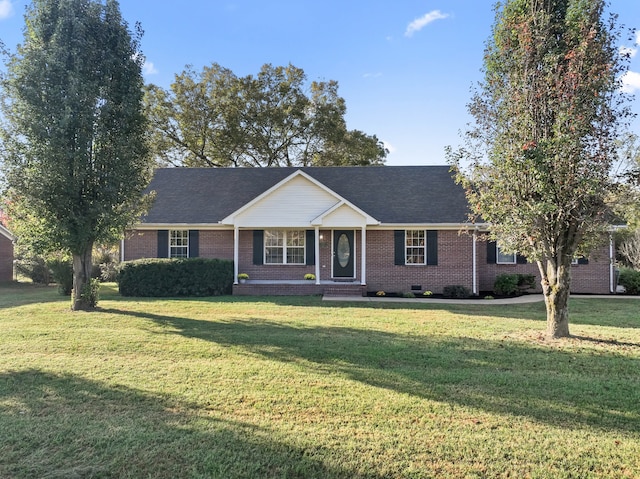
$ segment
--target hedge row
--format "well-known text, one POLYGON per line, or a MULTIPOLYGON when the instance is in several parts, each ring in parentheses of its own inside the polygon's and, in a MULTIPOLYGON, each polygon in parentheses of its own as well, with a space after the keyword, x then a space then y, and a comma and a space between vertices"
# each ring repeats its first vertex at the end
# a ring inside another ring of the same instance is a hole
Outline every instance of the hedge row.
POLYGON ((197 258, 190 259, 143 259, 121 263, 118 275, 119 291, 124 296, 153 297, 195 296, 217 296, 231 293, 233 281, 233 262, 228 260, 197 258))

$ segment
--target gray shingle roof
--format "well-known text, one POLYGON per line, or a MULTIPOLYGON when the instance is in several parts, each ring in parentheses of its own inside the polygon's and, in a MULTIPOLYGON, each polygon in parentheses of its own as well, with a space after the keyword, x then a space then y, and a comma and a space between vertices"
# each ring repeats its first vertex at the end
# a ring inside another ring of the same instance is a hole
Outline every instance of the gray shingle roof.
POLYGON ((148 214, 143 219, 143 223, 215 224, 296 171, 300 169, 339 195, 384 224, 422 224, 463 223, 467 221, 468 208, 463 189, 454 182, 448 166, 384 166, 378 167, 241 168, 169 168, 156 170, 149 189, 156 191, 156 199, 148 214))

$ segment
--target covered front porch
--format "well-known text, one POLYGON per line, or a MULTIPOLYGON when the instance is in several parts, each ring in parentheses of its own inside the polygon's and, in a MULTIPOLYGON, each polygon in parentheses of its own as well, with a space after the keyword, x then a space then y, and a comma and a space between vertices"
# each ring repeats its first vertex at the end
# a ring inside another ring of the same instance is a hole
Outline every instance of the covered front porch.
POLYGON ((242 295, 286 295, 329 294, 353 294, 362 295, 366 285, 367 226, 380 224, 377 220, 344 199, 301 171, 298 171, 221 221, 223 225, 233 226, 234 235, 233 247, 234 269, 233 294, 242 295), (249 276, 248 282, 240 283, 238 276, 242 272, 249 276))

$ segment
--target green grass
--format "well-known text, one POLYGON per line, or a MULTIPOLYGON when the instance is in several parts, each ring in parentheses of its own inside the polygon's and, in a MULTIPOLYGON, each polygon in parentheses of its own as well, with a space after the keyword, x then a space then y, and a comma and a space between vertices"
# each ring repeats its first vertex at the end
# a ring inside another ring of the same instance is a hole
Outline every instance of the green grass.
POLYGON ((58 296, 55 289, 28 285, 0 286, 0 478, 86 478, 90 477, 149 478, 625 478, 640 477, 640 299, 571 299, 572 339, 545 341, 544 304, 517 305, 351 304, 324 303, 318 298, 234 298, 149 300, 118 297, 112 285, 104 287, 99 311, 70 313, 68 299, 58 296))

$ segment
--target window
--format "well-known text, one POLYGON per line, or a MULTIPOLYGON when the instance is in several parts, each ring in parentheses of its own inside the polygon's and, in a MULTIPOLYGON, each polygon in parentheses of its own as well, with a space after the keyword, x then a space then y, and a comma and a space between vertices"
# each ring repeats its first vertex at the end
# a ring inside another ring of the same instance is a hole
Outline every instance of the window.
POLYGON ((516 264, 516 254, 514 253, 503 253, 499 245, 496 245, 496 262, 499 264, 516 264))
POLYGON ((305 238, 306 234, 305 230, 265 230, 264 234, 265 250, 264 264, 292 264, 305 265, 305 238))
POLYGON ((169 235, 169 258, 189 258, 189 234, 188 230, 170 230, 169 235))
POLYGON ((411 264, 426 265, 426 245, 425 230, 406 230, 405 235, 405 264, 411 264))

